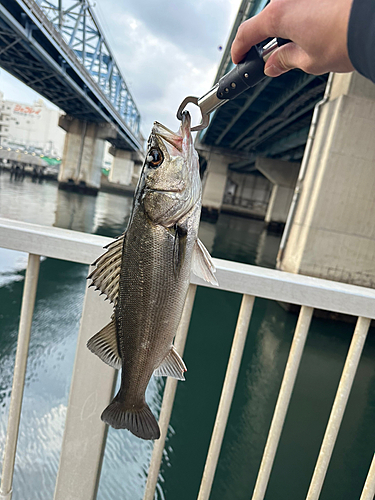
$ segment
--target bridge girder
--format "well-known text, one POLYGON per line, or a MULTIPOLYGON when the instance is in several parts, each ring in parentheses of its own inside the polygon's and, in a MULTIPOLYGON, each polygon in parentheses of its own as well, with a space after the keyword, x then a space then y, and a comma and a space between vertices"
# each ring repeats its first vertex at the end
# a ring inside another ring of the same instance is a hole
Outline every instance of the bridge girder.
POLYGON ((110 141, 118 148, 134 150, 143 149, 142 139, 139 131, 140 115, 123 77, 107 44, 101 29, 87 0, 79 0, 75 2, 68 0, 53 0, 49 2, 42 0, 37 3, 33 0, 4 0, 0 6, 0 66, 61 108, 68 114, 80 119, 99 122, 104 121, 114 124, 118 131, 117 138, 110 141))

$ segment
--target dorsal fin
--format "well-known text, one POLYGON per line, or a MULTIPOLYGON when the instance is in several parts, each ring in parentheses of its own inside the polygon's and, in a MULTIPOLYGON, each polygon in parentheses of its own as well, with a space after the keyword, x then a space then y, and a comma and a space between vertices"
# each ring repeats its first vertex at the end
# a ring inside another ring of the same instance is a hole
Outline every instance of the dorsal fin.
POLYGON ((92 282, 89 286, 94 286, 104 294, 105 294, 110 301, 116 304, 117 300, 121 265, 122 251, 123 244, 126 232, 124 234, 108 245, 107 246, 107 251, 93 263, 96 267, 88 277, 92 282))
POLYGON ((116 369, 121 369, 121 358, 118 349, 116 331, 116 324, 113 318, 112 321, 96 334, 90 338, 87 344, 88 349, 99 357, 103 362, 116 369))

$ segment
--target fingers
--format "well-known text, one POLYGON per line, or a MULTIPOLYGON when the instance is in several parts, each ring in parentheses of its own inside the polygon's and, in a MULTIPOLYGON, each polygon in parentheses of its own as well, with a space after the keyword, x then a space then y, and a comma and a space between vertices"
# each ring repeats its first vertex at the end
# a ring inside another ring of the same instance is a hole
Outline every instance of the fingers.
POLYGON ((300 68, 307 72, 312 72, 310 66, 310 58, 304 50, 294 43, 290 43, 283 46, 276 50, 268 59, 265 66, 264 72, 267 76, 276 77, 294 68, 300 68))
POLYGON ((235 39, 232 45, 231 52, 232 59, 235 64, 238 64, 244 57, 251 48, 253 46, 261 42, 267 38, 275 36, 272 32, 272 29, 270 25, 270 17, 268 14, 269 7, 267 7, 256 16, 249 19, 240 25, 235 39))
POLYGON ((293 68, 299 68, 308 73, 318 75, 329 71, 344 72, 352 70, 352 65, 349 58, 347 44, 347 34, 350 11, 353 0, 271 0, 267 7, 257 15, 244 22, 239 28, 235 39, 232 45, 232 59, 235 64, 239 63, 253 46, 269 38, 278 37, 293 40, 293 42, 278 49, 269 58, 265 67, 265 73, 270 76, 277 76, 293 68))

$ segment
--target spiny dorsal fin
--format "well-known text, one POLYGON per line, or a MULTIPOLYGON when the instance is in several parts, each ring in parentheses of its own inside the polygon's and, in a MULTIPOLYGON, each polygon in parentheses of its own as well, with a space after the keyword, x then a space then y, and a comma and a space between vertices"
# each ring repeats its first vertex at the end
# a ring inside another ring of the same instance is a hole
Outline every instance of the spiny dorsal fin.
POLYGON ((164 359, 161 364, 154 372, 154 376, 167 376, 175 378, 179 380, 185 380, 184 374, 187 370, 186 366, 184 362, 178 353, 173 345, 167 355, 164 359))
POLYGON ((121 369, 121 358, 118 351, 115 320, 114 319, 90 339, 87 343, 88 349, 99 357, 103 362, 116 369, 121 369))
POLYGON ((116 303, 118 295, 118 291, 121 265, 122 250, 125 233, 124 234, 108 245, 107 246, 107 251, 93 263, 96 267, 88 277, 92 282, 89 286, 96 286, 96 289, 100 291, 107 296, 110 301, 116 303))
POLYGON ((210 254, 201 241, 198 238, 194 247, 193 253, 192 264, 192 270, 195 275, 214 285, 218 286, 218 282, 214 274, 217 271, 212 261, 210 254))

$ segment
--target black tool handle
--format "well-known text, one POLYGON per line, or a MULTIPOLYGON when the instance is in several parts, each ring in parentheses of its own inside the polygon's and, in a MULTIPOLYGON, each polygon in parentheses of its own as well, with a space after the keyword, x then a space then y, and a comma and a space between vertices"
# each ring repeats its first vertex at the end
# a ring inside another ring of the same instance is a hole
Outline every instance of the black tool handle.
POLYGON ((278 38, 277 37, 277 42, 279 47, 280 47, 289 43, 291 43, 291 40, 290 39, 278 38))
MULTIPOLYGON (((265 64, 264 55, 264 50, 262 46, 253 46, 242 61, 231 71, 222 77, 219 81, 218 89, 216 95, 220 99, 233 99, 249 88, 254 86, 265 78, 264 69, 265 64)), ((277 48, 290 42, 290 40, 286 39, 278 38, 274 50, 277 48)))

